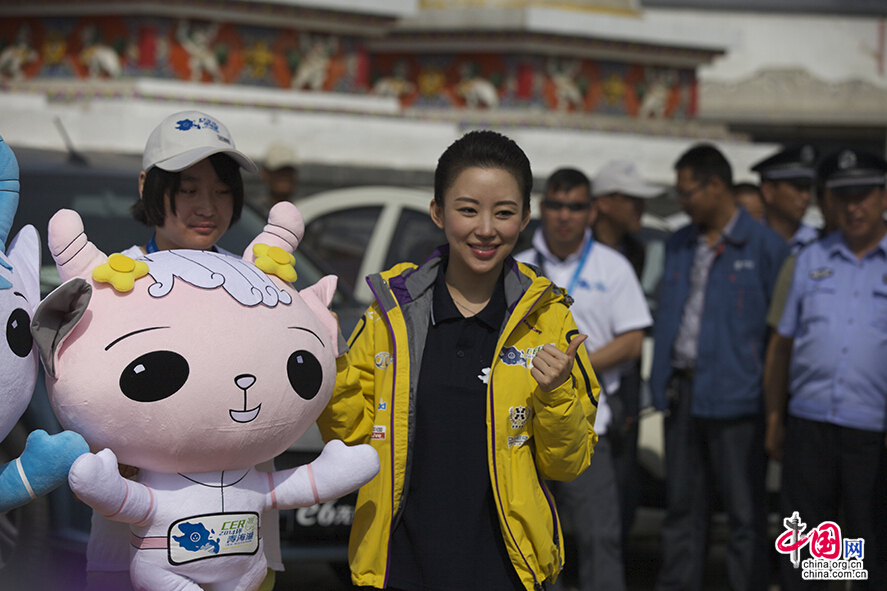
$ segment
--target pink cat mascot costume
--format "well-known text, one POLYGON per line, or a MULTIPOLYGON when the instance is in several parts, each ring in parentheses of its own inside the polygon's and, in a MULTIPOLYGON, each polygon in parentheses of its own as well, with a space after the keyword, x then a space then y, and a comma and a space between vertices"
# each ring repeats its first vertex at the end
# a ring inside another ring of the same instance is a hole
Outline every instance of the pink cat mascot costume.
POLYGON ((332 440, 313 464, 271 474, 255 471, 254 466, 283 452, 313 423, 331 397, 340 342, 335 320, 327 308, 335 289, 335 277, 327 277, 299 293, 294 288, 293 252, 305 229, 300 213, 290 202, 274 206, 264 231, 250 246, 242 259, 211 252, 183 250, 162 251, 134 260, 121 255, 104 256, 86 237, 78 214, 63 209, 50 221, 48 241, 64 283, 41 303, 31 326, 47 371, 48 394, 61 424, 82 434, 96 453, 81 456, 70 469, 69 484, 78 497, 107 518, 131 524, 130 574, 135 589, 148 591, 257 590, 266 573, 259 518, 265 510, 321 504, 352 491, 369 481, 380 469, 377 454, 369 445, 348 446, 332 440), (140 468, 136 482, 122 478, 118 472, 118 462, 140 468))

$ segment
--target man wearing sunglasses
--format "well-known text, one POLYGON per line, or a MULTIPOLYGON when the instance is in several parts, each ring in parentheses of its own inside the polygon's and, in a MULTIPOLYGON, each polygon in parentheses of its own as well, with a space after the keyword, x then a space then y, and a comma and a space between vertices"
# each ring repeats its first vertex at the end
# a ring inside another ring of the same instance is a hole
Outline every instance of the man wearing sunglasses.
MULTIPOLYGON (((555 498, 571 521, 579 562, 579 586, 582 591, 602 590, 617 591, 625 589, 622 555, 622 532, 618 486, 612 453, 614 445, 609 429, 614 429, 611 395, 619 390, 623 369, 639 359, 645 329, 653 322, 640 284, 631 265, 623 255, 593 237, 590 227, 595 219, 589 181, 585 174, 575 169, 565 168, 556 171, 549 177, 540 210, 541 225, 534 234, 533 247, 515 256, 517 260, 532 264, 557 285, 565 288, 574 301, 571 311, 580 331, 589 336, 585 343, 593 369, 601 382, 601 392, 594 429, 599 437, 592 466, 572 482, 553 482, 555 498)), ((555 591, 564 587, 561 579, 552 587, 555 591)))
POLYGON ((792 252, 796 252, 805 245, 815 240, 818 236, 817 228, 801 222, 811 202, 811 191, 816 178, 816 166, 817 152, 813 146, 806 145, 783 150, 755 164, 751 169, 759 174, 761 179, 760 187, 764 199, 766 212, 765 217, 766 223, 789 243, 792 252))

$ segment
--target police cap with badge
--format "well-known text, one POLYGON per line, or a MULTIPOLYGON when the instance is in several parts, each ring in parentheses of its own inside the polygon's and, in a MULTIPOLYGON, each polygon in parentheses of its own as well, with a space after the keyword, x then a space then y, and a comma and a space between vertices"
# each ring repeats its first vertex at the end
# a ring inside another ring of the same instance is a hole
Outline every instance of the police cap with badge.
POLYGON ((877 187, 884 187, 887 182, 887 160, 877 154, 849 149, 842 149, 832 154, 821 162, 819 169, 819 173, 823 179, 826 187, 838 196, 864 196, 877 187))
POLYGON ((759 174, 762 182, 766 181, 775 182, 784 181, 800 187, 806 188, 812 185, 816 177, 816 161, 818 154, 817 150, 811 145, 804 145, 783 150, 755 164, 751 169, 759 174))

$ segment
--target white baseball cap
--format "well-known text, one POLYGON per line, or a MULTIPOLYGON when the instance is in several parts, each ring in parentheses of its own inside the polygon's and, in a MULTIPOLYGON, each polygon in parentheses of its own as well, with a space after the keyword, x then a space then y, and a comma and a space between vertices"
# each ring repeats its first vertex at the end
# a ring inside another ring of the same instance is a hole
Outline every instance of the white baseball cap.
POLYGON ((155 128, 149 137, 143 155, 143 170, 147 172, 154 166, 169 172, 177 172, 185 169, 213 154, 222 153, 226 154, 236 161, 243 169, 253 173, 257 171, 256 165, 244 154, 237 150, 229 131, 220 121, 204 113, 192 110, 175 113, 169 116, 155 128))
POLYGON ((275 142, 270 145, 267 150, 263 162, 264 168, 270 171, 274 171, 289 167, 296 168, 298 164, 298 160, 295 152, 293 148, 286 144, 275 142))
POLYGON ((593 197, 617 193, 638 198, 652 198, 660 195, 664 192, 662 188, 646 183, 643 179, 633 163, 628 161, 609 161, 598 172, 593 181, 593 197))

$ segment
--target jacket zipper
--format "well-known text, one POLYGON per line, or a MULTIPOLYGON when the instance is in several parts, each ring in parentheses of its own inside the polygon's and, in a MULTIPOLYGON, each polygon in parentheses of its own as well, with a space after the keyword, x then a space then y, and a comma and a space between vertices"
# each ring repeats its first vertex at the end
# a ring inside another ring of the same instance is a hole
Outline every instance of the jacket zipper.
POLYGON ((394 430, 393 426, 395 413, 394 407, 397 379, 397 343, 387 310, 383 305, 371 282, 366 280, 383 314, 392 344, 392 359, 393 375, 390 399, 389 425, 388 429, 391 469, 391 522, 387 547, 384 586, 387 587, 390 570, 391 548, 396 513, 394 504, 395 486, 395 461, 394 430))
MULTIPOLYGON (((512 541, 523 559, 526 567, 534 579, 534 590, 539 591, 543 589, 542 585, 516 540, 506 517, 504 506, 499 490, 496 445, 495 395, 493 389, 493 373, 498 357, 495 357, 491 366, 491 370, 489 375, 490 393, 489 399, 491 420, 491 434, 493 454, 493 468, 495 487, 494 491, 499 510, 512 541)), ((551 288, 552 284, 550 282, 529 308, 527 312, 514 326, 518 326, 524 322, 542 298, 551 288)), ((557 523, 555 519, 555 542, 557 545, 557 523)), ((546 491, 546 497, 549 501, 549 508, 554 510, 546 491)), ((507 341, 507 336, 503 341, 507 341)))

